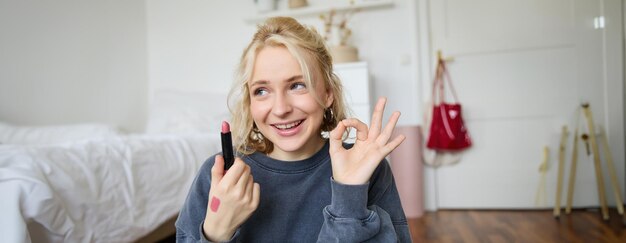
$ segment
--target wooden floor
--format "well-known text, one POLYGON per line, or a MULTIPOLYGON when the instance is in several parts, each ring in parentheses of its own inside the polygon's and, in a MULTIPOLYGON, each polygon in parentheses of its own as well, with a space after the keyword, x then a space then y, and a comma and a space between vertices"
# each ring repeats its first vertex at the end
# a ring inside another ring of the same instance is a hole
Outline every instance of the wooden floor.
POLYGON ((614 209, 610 209, 610 219, 606 221, 602 220, 600 214, 597 210, 587 210, 579 209, 566 216, 563 212, 558 220, 552 216, 552 210, 532 211, 524 211, 458 210, 443 210, 436 212, 427 212, 423 217, 409 220, 413 242, 543 242, 626 242, 626 228, 622 216, 614 209))

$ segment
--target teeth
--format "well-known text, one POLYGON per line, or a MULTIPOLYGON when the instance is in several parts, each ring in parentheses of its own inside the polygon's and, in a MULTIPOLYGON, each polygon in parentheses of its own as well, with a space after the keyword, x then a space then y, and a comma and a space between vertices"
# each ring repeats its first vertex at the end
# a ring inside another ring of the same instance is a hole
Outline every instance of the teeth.
POLYGON ((287 124, 275 125, 275 127, 282 130, 287 129, 289 129, 299 125, 302 121, 298 121, 291 123, 287 124))

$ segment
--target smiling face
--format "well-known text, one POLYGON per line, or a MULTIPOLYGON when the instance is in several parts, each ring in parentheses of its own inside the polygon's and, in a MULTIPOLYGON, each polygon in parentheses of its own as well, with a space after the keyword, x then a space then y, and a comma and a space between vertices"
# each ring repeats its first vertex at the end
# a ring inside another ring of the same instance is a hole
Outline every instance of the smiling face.
POLYGON ((311 156, 323 146, 324 140, 320 135, 320 129, 323 119, 324 109, 332 104, 333 96, 326 89, 322 81, 310 83, 316 84, 315 87, 308 87, 298 62, 285 47, 277 47, 267 46, 260 50, 255 61, 251 81, 249 82, 250 110, 253 120, 264 137, 273 143, 275 149, 268 155, 272 158, 289 161, 305 159, 311 156), (314 90, 324 104, 318 103, 312 89, 314 90))

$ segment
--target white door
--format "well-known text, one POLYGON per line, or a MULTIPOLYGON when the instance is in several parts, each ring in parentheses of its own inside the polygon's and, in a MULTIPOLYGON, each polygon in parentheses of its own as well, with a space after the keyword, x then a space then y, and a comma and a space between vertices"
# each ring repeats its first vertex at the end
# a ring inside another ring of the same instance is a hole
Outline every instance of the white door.
MULTIPOLYGON (((607 129, 613 157, 619 179, 619 185, 624 196, 624 144, 621 0, 436 0, 428 1, 431 27, 431 56, 438 50, 455 59, 448 67, 464 109, 465 120, 473 139, 474 146, 465 153, 460 164, 436 169, 432 181, 436 192, 434 196, 437 208, 535 208, 535 197, 540 177, 539 170, 544 146, 549 146, 551 153, 547 178, 547 201, 544 207, 553 207, 556 194, 558 148, 562 125, 568 125, 571 133, 568 140, 563 192, 561 202, 565 203, 576 111, 583 100, 590 103, 596 124, 607 129)), ((587 155, 581 143, 573 206, 597 206, 599 202, 592 158, 587 155)), ((603 171, 608 203, 615 204, 605 161, 603 159, 603 171)), ((431 84, 427 81, 424 89, 430 89, 431 84)))

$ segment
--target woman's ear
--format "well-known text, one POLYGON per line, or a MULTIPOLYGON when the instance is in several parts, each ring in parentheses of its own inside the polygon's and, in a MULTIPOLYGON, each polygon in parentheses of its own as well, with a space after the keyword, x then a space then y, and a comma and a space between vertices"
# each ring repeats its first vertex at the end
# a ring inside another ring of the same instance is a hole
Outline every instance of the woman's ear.
POLYGON ((326 108, 330 108, 330 107, 334 101, 334 95, 331 89, 327 89, 325 93, 326 93, 325 106, 326 108))

